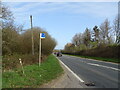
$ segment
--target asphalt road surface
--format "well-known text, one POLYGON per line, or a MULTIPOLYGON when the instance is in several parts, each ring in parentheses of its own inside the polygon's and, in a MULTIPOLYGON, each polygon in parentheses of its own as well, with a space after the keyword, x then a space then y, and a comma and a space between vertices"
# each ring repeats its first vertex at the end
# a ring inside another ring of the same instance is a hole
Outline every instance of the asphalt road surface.
POLYGON ((111 63, 102 61, 90 60, 77 57, 65 55, 61 56, 63 57, 57 57, 67 66, 79 77, 84 81, 84 84, 86 84, 90 85, 92 82, 93 86, 91 87, 100 88, 118 88, 118 86, 120 82, 118 79, 118 74, 120 71, 118 68, 118 64, 111 63))

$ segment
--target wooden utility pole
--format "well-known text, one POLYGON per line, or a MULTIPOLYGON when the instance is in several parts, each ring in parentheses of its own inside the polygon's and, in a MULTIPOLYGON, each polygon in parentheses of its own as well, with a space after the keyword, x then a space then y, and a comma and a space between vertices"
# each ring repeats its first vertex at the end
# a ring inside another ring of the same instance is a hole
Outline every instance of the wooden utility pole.
POLYGON ((32 39, 31 37, 32 41, 32 55, 34 55, 34 45, 33 34, 33 30, 32 19, 32 15, 30 15, 31 27, 31 31, 32 39))

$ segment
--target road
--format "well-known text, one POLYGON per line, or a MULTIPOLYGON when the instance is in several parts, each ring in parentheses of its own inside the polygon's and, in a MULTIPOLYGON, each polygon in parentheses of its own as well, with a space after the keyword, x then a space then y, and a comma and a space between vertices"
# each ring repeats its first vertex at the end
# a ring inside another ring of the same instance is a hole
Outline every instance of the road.
MULTIPOLYGON (((118 64, 111 63, 102 61, 93 60, 85 59, 77 57, 65 55, 61 56, 63 57, 58 57, 61 61, 75 73, 78 77, 84 81, 84 82, 81 83, 87 84, 94 83, 95 86, 91 86, 93 87, 98 88, 118 88, 118 74, 120 71, 118 68, 118 64)), ((89 85, 88 87, 90 87, 89 85)))

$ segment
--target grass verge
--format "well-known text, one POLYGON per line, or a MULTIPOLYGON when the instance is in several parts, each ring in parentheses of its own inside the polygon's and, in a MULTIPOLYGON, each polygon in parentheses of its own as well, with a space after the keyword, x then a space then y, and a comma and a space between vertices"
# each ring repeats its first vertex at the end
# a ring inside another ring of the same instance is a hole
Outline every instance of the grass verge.
POLYGON ((56 56, 51 55, 47 58, 46 62, 42 63, 40 67, 39 68, 38 64, 28 65, 29 66, 24 66, 25 75, 22 74, 22 70, 21 68, 17 69, 15 69, 12 71, 3 72, 2 78, 3 76, 2 82, 3 88, 39 88, 40 86, 41 85, 48 82, 49 81, 56 78, 57 77, 63 73, 63 70, 59 63, 59 61, 54 57, 56 56))
POLYGON ((76 55, 64 54, 66 55, 75 56, 83 58, 93 59, 98 60, 110 62, 116 63, 120 63, 120 60, 119 60, 115 58, 109 58, 97 57, 85 56, 76 55))
POLYGON ((0 56, 0 89, 2 89, 2 56, 0 56))

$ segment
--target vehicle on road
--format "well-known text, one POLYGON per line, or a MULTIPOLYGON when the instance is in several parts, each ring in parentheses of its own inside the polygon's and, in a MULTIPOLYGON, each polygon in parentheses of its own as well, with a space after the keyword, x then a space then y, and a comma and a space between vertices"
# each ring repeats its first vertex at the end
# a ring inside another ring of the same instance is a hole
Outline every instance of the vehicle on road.
POLYGON ((56 55, 58 57, 62 56, 62 53, 61 52, 57 52, 56 55))

